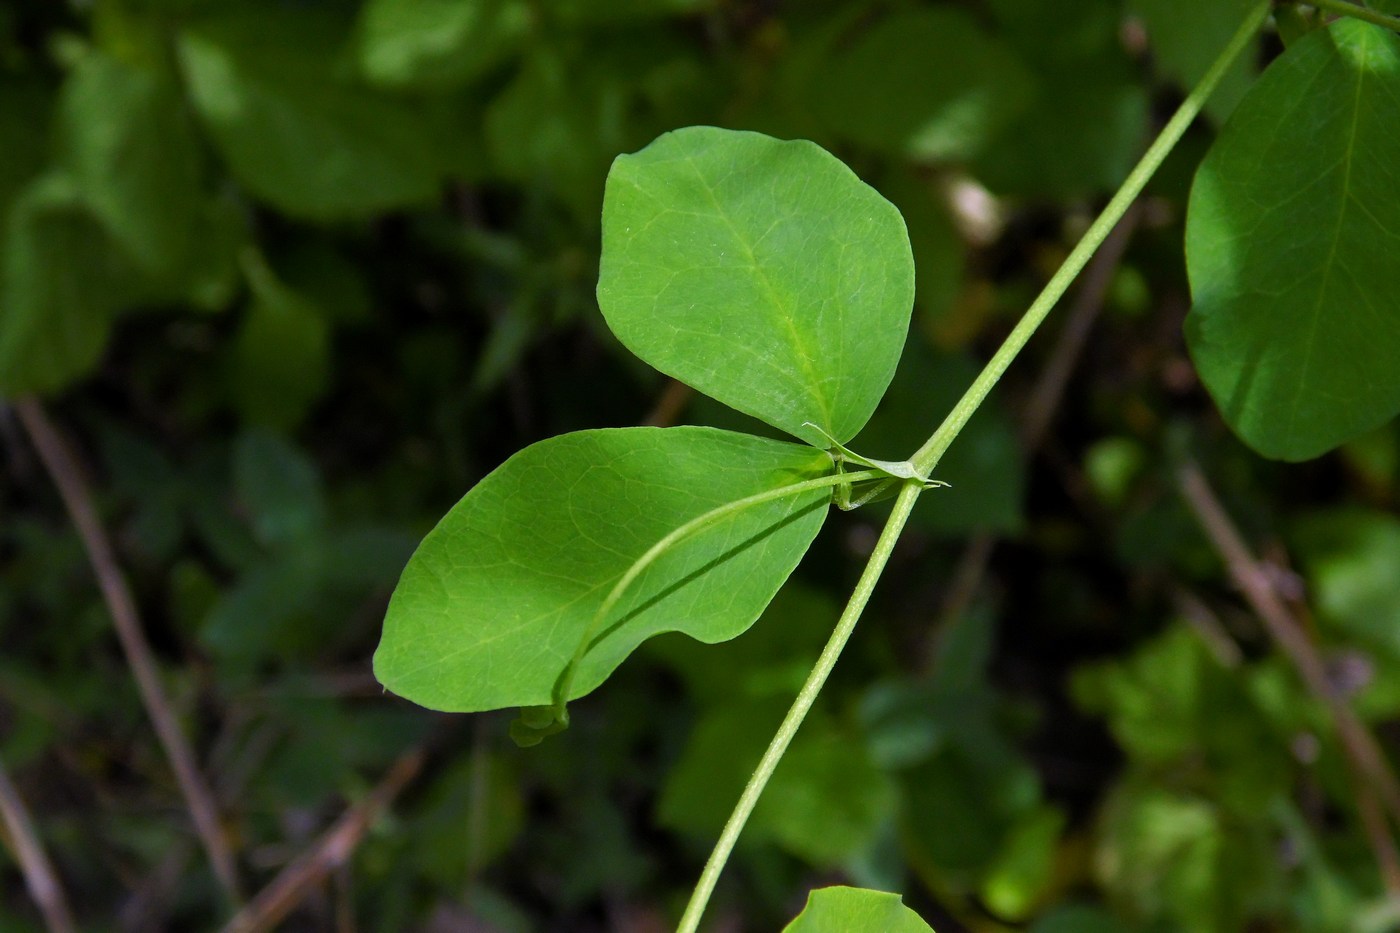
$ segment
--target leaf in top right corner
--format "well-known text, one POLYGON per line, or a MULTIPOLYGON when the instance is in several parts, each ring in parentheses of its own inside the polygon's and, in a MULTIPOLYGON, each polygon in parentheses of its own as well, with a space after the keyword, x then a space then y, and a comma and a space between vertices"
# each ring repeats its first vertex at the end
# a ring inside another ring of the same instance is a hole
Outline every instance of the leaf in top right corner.
POLYGON ((1400 35, 1359 21, 1343 20, 1305 36, 1274 62, 1241 102, 1197 173, 1188 211, 1185 249, 1194 300, 1185 331, 1196 368, 1231 428, 1264 456, 1295 461, 1316 457, 1400 413, 1400 126, 1400 35))

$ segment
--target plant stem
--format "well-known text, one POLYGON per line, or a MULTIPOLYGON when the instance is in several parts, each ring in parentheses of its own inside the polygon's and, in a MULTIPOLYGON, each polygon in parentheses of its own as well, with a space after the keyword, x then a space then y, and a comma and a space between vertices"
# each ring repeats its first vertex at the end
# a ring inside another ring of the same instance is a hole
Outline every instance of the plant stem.
POLYGON ((849 601, 820 655, 745 788, 708 860, 680 922, 677 933, 695 933, 718 878, 745 824, 767 783, 817 697, 851 635, 892 553, 898 538, 923 487, 919 482, 908 481, 900 491, 889 517, 849 601))
POLYGON ((1234 61, 1250 42, 1266 18, 1272 6, 1271 0, 1262 0, 1256 4, 1220 55, 1164 127, 1118 190, 973 383, 938 428, 910 459, 918 472, 928 475, 1015 358, 1135 200, 1185 132, 1234 61))
MULTIPOLYGON (((1216 61, 1178 109, 1093 224, 959 402, 923 446, 908 461, 917 473, 927 477, 1012 361, 1130 207, 1190 125, 1237 56, 1245 49, 1272 9, 1272 0, 1259 0, 1216 61)), ((877 544, 834 631, 743 792, 705 866, 678 927, 678 933, 694 933, 728 857, 770 777, 805 718, 856 626, 923 486, 911 480, 901 490, 877 544)))
POLYGON ((1391 30, 1400 32, 1400 17, 1391 16, 1345 0, 1305 0, 1309 5, 1317 9, 1353 18, 1391 30))

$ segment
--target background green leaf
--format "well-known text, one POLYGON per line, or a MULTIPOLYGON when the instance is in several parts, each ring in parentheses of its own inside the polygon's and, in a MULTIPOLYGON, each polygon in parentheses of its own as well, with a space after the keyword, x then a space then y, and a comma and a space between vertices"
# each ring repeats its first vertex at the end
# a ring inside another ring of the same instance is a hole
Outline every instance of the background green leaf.
POLYGON ((866 422, 893 375, 912 311, 914 276, 909 241, 899 212, 832 156, 808 141, 781 141, 753 133, 694 127, 665 134, 639 153, 619 157, 609 175, 603 215, 603 247, 597 299, 610 327, 628 348, 650 364, 737 409, 822 447, 827 441, 803 424, 810 421, 844 443, 866 422))
MULTIPOLYGON (((391 601, 374 669, 384 686, 422 705, 456 712, 544 704, 613 585, 646 550, 683 523, 727 502, 830 472, 830 460, 822 451, 708 428, 632 429, 581 431, 541 441, 518 453, 473 488, 424 541, 406 569, 391 601)), ((582 663, 569 699, 589 693, 645 638, 664 631, 681 631, 707 643, 730 639, 750 626, 794 567, 825 519, 830 492, 823 489, 752 507, 679 543, 639 576, 614 609, 582 663)))
POLYGON ((1395 198, 1400 160, 1400 36, 1358 21, 1344 20, 1304 36, 1271 65, 1240 104, 1197 174, 1188 215, 1186 247, 1194 303, 1185 330, 1197 369, 1232 429, 1264 456, 1292 460, 1312 458, 1396 415, 1400 404, 1400 199, 1395 198))
POLYGON ((196 232, 203 206, 199 141, 173 81, 158 72, 139 69, 98 52, 85 57, 68 77, 59 106, 59 159, 69 170, 79 191, 116 240, 148 271, 169 274, 185 264, 196 245, 196 232))
POLYGON ((497 65, 517 48, 529 25, 529 6, 520 0, 485 0, 479 3, 456 0, 371 0, 361 8, 359 24, 359 60, 365 76, 375 83, 393 87, 436 87, 460 84, 497 65))
POLYGON ((319 219, 362 217, 388 209, 427 202, 437 193, 442 169, 431 127, 412 100, 392 98, 342 78, 326 39, 335 35, 336 23, 271 15, 261 24, 247 17, 229 17, 195 23, 180 36, 179 52, 193 103, 228 166, 253 193, 289 214, 319 219))
POLYGON ((0 393, 8 395, 52 391, 92 369, 105 347, 114 314, 144 288, 138 272, 114 248, 103 228, 83 204, 69 178, 52 174, 36 181, 17 199, 8 219, 0 284, 0 393))
POLYGON ((855 38, 848 39, 835 57, 816 73, 809 87, 815 111, 837 135, 889 153, 929 161, 967 158, 977 153, 1027 102, 1031 83, 1023 65, 1006 46, 983 31, 969 13, 954 7, 908 9, 881 17, 855 38))
POLYGON ((895 894, 843 886, 833 886, 812 891, 802 913, 784 928, 784 933, 933 933, 932 929, 911 909, 903 905, 901 896, 895 894))

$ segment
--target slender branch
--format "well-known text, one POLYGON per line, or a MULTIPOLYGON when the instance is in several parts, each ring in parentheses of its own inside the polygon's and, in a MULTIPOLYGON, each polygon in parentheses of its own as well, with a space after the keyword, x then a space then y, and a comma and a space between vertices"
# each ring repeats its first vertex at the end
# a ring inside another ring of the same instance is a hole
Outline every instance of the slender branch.
POLYGON ((1214 494, 1200 468, 1192 461, 1178 470, 1178 489, 1208 538, 1225 562, 1233 579, 1258 617, 1262 620, 1271 637, 1298 670, 1306 687, 1331 712, 1344 750, 1357 769, 1375 789, 1382 803, 1395 819, 1400 820, 1400 783, 1375 738, 1350 707, 1339 698, 1329 683, 1325 666, 1317 651, 1274 589, 1267 571, 1251 554, 1241 534, 1214 494))
POLYGON ((166 696, 136 605, 99 517, 76 458, 36 398, 24 398, 14 403, 14 408, 56 487, 85 549, 143 703, 175 775, 180 790, 218 882, 227 897, 235 904, 241 900, 234 857, 223 829, 213 794, 197 766, 195 757, 166 696))
POLYGON ((665 387, 656 400, 652 408, 641 423, 646 426, 667 427, 675 424, 687 405, 694 396, 695 392, 690 386, 675 379, 669 379, 665 387))
POLYGON ((382 812, 420 772, 425 756, 422 748, 415 748, 402 755, 392 766, 380 783, 362 800, 350 807, 313 845, 308 851, 291 862, 241 911, 224 927, 224 933, 253 933, 272 929, 305 899, 309 892, 324 881, 338 868, 347 864, 360 842, 382 812))
POLYGON ((9 843, 23 875, 26 886, 44 918, 47 928, 53 933, 72 933, 75 929, 72 914, 59 879, 35 830, 27 808, 11 781, 2 763, 0 763, 0 816, 6 831, 5 838, 9 843))
POLYGON ((1391 30, 1400 32, 1400 17, 1391 16, 1345 0, 1305 0, 1309 5, 1317 9, 1356 19, 1391 30))
POLYGON ((1272 0, 1259 0, 1219 57, 1169 120, 1118 190, 964 395, 938 428, 909 460, 921 474, 928 475, 1014 359, 1142 191, 1200 111, 1207 99, 1239 55, 1250 43, 1272 7, 1272 0))
POLYGON ((855 628, 892 553, 898 538, 923 487, 910 480, 900 491, 889 517, 849 601, 813 668, 747 784, 707 862, 680 922, 677 933, 695 933, 718 878, 744 826, 768 781, 811 708, 855 628))

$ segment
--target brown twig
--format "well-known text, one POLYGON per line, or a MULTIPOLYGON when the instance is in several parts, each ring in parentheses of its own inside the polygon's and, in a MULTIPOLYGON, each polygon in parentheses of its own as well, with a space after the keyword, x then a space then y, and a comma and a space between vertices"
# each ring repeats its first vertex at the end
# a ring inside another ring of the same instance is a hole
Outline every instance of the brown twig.
POLYGON ((171 766, 198 835, 225 895, 236 904, 241 900, 233 854, 220 821, 213 794, 197 766, 196 759, 167 698, 132 595, 96 511, 90 492, 73 454, 37 399, 25 398, 14 403, 15 410, 56 487, 83 544, 148 715, 171 766))
POLYGON ((670 379, 658 397, 652 408, 641 423, 645 426, 666 427, 675 424, 694 394, 694 389, 678 380, 670 379))
POLYGON ((272 929, 306 897, 312 889, 324 882, 337 868, 347 863, 361 840, 379 815, 421 770, 425 756, 422 749, 413 749, 400 757, 370 794, 347 810, 317 841, 308 851, 291 862, 224 928, 224 933, 250 933, 272 929))
MULTIPOLYGON (((1373 735, 1329 683, 1326 668, 1314 645, 1276 592, 1270 571, 1252 556, 1240 532, 1215 495, 1198 464, 1189 461, 1177 471, 1178 489, 1208 538, 1226 564, 1229 573, 1272 638, 1299 673, 1307 689, 1326 706, 1334 720, 1342 747, 1349 761, 1393 818, 1400 821, 1400 783, 1373 735)), ((1393 851, 1377 853, 1382 867, 1400 861, 1393 851)), ((1388 849, 1394 845, 1387 835, 1388 849)))
POLYGON ((54 933, 70 933, 76 928, 62 886, 42 844, 35 831, 27 807, 10 780, 4 766, 0 762, 0 817, 6 830, 3 839, 8 842, 23 875, 26 886, 44 918, 47 928, 54 933))

